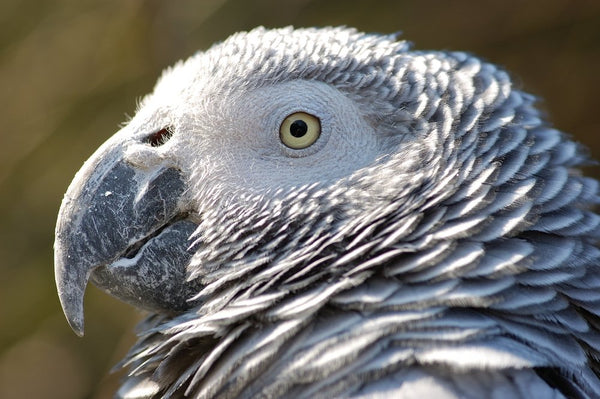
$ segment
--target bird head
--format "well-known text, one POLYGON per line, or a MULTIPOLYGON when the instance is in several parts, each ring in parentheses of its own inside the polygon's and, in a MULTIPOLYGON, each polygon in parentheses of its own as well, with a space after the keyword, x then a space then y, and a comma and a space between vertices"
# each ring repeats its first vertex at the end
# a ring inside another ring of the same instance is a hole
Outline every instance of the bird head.
MULTIPOLYGON (((134 118, 95 152, 75 177, 63 200, 56 229, 55 263, 58 291, 66 316, 76 333, 83 333, 83 293, 89 279, 107 292, 144 309, 170 312, 186 309, 194 304, 193 296, 219 276, 228 273, 247 256, 272 260, 277 246, 269 234, 294 237, 291 225, 326 223, 340 225, 364 208, 377 206, 370 197, 390 195, 382 172, 380 181, 369 181, 369 168, 391 161, 392 149, 412 140, 398 132, 408 130, 407 111, 394 108, 377 90, 391 83, 398 87, 400 78, 388 72, 401 66, 393 62, 408 46, 391 38, 364 35, 345 29, 295 31, 288 29, 270 32, 261 29, 239 35, 164 72, 153 93, 142 101, 134 118), (335 205, 336 210, 323 221, 321 204, 335 205), (349 200, 348 187, 367 197, 349 200), (316 53, 325 51, 324 59, 315 58, 316 53)), ((404 167, 387 173, 408 173, 420 161, 408 151, 410 144, 405 144, 404 167)), ((315 232, 306 231, 293 239, 298 244, 315 232)))

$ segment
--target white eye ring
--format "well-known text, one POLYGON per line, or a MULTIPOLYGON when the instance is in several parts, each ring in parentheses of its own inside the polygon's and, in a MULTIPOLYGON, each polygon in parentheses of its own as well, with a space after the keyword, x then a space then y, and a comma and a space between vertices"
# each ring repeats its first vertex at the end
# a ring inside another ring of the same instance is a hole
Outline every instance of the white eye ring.
POLYGON ((319 118, 313 115, 303 112, 295 112, 286 117, 281 124, 280 129, 280 139, 283 144, 289 148, 297 150, 304 149, 314 144, 320 136, 321 132, 321 124, 319 118))

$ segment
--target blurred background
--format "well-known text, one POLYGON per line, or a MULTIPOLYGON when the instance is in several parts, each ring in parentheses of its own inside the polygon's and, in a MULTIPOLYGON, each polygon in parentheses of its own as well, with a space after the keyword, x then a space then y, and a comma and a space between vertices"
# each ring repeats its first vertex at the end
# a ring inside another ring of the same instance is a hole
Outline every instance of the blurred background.
MULTIPOLYGON (((163 68, 238 31, 264 25, 268 27, 342 25, 355 26, 361 30, 387 33, 399 31, 419 49, 468 50, 509 69, 520 86, 544 99, 541 104, 554 124, 588 146, 595 157, 600 159, 600 0, 493 1, 373 0, 177 0, 1 0, 0 5, 0 398, 109 398, 116 389, 121 375, 109 373, 135 340, 133 328, 143 315, 90 286, 86 295, 86 335, 81 340, 72 333, 62 315, 54 286, 52 244, 55 219, 64 190, 85 159, 135 111, 136 100, 148 92, 163 68)), ((598 175, 598 168, 586 172, 598 175)))

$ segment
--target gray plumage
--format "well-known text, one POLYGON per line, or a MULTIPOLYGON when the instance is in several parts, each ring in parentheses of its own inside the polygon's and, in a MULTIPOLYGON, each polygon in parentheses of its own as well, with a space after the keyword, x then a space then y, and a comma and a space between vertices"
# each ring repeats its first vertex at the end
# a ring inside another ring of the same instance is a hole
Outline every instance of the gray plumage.
POLYGON ((505 71, 463 52, 415 51, 394 36, 365 34, 346 28, 258 30, 237 34, 165 72, 152 95, 143 100, 135 117, 88 160, 67 191, 57 222, 55 263, 58 292, 68 320, 77 332, 83 334, 83 295, 88 279, 117 297, 152 312, 139 328, 139 340, 122 363, 130 372, 119 393, 119 397, 268 398, 392 397, 397 398, 591 398, 600 395, 598 358, 600 346, 600 252, 596 247, 600 218, 589 208, 598 203, 597 181, 582 176, 577 168, 589 161, 578 146, 548 124, 534 106, 535 98, 515 88, 505 71), (321 124, 316 142, 298 150, 282 143, 282 120, 299 112, 315 116, 321 124))

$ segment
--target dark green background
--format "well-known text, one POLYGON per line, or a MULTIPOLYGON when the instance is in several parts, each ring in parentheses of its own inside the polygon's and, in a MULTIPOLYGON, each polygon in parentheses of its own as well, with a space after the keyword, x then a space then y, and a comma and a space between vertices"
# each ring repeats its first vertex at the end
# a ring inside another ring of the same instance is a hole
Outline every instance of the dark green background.
POLYGON ((118 383, 119 375, 109 375, 109 368, 118 361, 134 340, 133 328, 141 314, 90 287, 86 297, 86 336, 80 340, 70 331, 60 309, 54 286, 52 248, 55 218, 64 190, 83 161, 135 110, 136 100, 152 89, 154 81, 164 67, 236 32, 258 26, 277 27, 292 24, 297 26, 350 25, 366 31, 387 32, 403 31, 405 38, 414 42, 417 48, 468 50, 506 67, 523 87, 546 100, 540 105, 547 110, 555 125, 589 146, 593 155, 600 158, 600 100, 600 1, 552 0, 526 1, 419 1, 213 0, 207 1, 77 0, 1 0, 0 5, 0 398, 110 398, 118 383))

